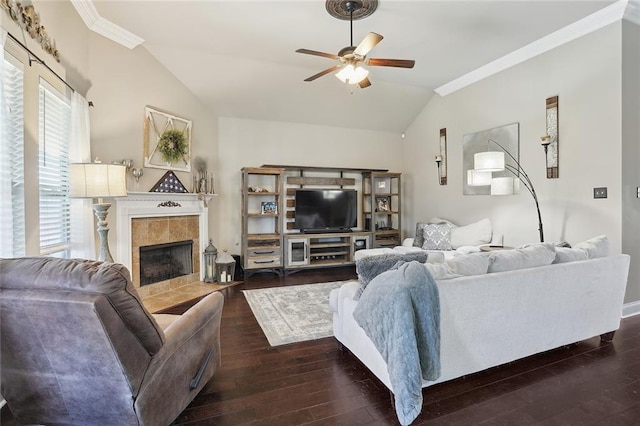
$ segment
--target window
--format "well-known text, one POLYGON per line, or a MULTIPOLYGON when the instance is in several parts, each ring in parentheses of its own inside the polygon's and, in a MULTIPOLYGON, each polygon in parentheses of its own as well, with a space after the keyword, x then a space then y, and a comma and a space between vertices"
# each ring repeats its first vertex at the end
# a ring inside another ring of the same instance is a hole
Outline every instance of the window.
POLYGON ((71 228, 68 172, 71 119, 70 92, 49 70, 38 66, 26 66, 29 61, 29 55, 15 43, 10 42, 1 46, 0 68, 0 157, 0 257, 12 257, 42 255, 70 257, 71 228))
POLYGON ((24 189, 24 126, 23 103, 24 93, 23 86, 24 74, 20 63, 7 55, 7 59, 3 61, 2 80, 5 105, 4 105, 1 125, 2 129, 2 137, 0 141, 0 181, 2 185, 0 189, 0 218, 2 229, 2 244, 0 244, 0 257, 16 257, 25 255, 25 212, 24 189))
POLYGON ((60 94, 42 79, 39 88, 39 211, 40 233, 40 255, 69 256, 71 226, 70 219, 69 180, 68 176, 69 162, 69 152, 68 143, 70 135, 70 102, 60 94))

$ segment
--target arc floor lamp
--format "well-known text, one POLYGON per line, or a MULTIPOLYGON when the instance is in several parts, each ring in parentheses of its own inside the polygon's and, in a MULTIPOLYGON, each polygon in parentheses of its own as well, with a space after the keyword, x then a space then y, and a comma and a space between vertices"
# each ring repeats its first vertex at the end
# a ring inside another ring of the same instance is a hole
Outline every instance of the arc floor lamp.
POLYGON ((515 157, 505 148, 499 143, 491 138, 487 141, 494 144, 503 151, 487 151, 474 154, 474 170, 467 170, 467 183, 471 186, 478 186, 491 185, 491 195, 511 195, 519 193, 521 182, 533 197, 535 204, 537 213, 540 242, 544 242, 544 234, 542 220, 537 195, 532 182, 527 174, 515 157), (511 173, 513 176, 492 177, 492 173, 506 171, 511 173), (509 156, 515 165, 505 162, 505 153, 509 156))

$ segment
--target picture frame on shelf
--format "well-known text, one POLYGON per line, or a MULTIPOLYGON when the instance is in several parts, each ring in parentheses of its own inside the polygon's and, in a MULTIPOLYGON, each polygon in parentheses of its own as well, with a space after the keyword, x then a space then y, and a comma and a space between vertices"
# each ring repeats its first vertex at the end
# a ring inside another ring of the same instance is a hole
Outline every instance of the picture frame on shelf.
POLYGON ((277 214, 277 203, 273 201, 268 201, 264 202, 261 202, 261 209, 260 213, 263 214, 273 214, 273 215, 277 214))
POLYGON ((379 197, 377 198, 376 199, 377 211, 380 212, 386 212, 390 211, 389 205, 389 201, 387 197, 379 197))
POLYGON ((376 178, 375 181, 375 192, 385 194, 387 194, 391 192, 391 182, 390 178, 376 178))

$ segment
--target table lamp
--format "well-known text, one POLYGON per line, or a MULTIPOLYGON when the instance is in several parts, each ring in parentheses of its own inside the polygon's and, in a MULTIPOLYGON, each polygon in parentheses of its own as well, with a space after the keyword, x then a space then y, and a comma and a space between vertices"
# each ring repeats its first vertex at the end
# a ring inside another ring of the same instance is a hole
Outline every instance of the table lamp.
POLYGON ((98 220, 97 227, 97 231, 100 237, 100 252, 98 260, 106 262, 114 262, 108 246, 108 235, 109 227, 106 219, 111 203, 103 203, 103 197, 115 197, 127 195, 126 184, 126 167, 120 164, 92 163, 76 163, 70 165, 70 198, 98 198, 97 203, 93 204, 93 209, 98 220))

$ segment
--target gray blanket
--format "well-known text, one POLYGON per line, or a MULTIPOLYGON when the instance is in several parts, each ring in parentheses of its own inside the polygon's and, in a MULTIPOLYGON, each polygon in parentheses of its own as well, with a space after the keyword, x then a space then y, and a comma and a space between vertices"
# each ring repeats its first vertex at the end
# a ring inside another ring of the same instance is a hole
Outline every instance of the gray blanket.
POLYGON ((422 407, 422 379, 435 381, 440 375, 440 311, 438 290, 434 280, 423 264, 416 262, 397 264, 395 268, 383 273, 374 278, 363 293, 353 314, 354 318, 374 344, 386 362, 395 400, 396 412, 401 425, 409 425, 419 414, 422 407))

